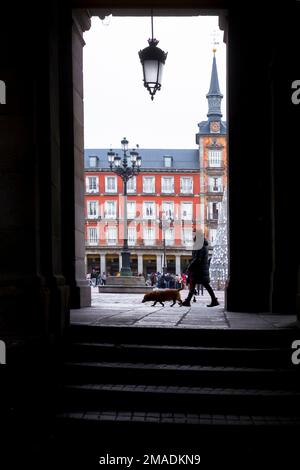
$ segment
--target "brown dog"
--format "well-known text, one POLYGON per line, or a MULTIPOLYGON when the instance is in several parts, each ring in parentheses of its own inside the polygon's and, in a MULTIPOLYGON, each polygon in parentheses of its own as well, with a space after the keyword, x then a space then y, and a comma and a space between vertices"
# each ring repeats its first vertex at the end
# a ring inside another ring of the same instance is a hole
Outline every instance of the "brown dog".
POLYGON ((180 295, 180 290, 182 289, 162 289, 160 290, 153 290, 152 292, 148 293, 145 294, 143 299, 142 302, 143 303, 150 301, 151 301, 155 302, 151 306, 155 306, 158 301, 163 307, 164 305, 163 301, 164 302, 169 300, 174 302, 170 305, 173 306, 178 300, 178 304, 181 305, 182 301, 180 295))

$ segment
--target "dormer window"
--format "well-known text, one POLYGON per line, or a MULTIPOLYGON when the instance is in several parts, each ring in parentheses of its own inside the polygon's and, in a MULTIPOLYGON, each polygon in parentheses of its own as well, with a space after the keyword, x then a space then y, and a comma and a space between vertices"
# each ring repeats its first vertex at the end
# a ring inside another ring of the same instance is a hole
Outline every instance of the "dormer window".
POLYGON ((173 157, 171 156, 164 156, 164 167, 169 168, 171 168, 173 165, 173 157))
POLYGON ((96 168, 98 165, 98 157, 96 156, 89 156, 89 167, 92 168, 96 168))

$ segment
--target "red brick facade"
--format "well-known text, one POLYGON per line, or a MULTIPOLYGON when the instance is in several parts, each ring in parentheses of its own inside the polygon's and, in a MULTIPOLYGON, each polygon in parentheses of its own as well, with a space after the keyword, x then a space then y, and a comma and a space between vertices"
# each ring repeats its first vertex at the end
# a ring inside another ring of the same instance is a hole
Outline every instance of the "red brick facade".
MULTIPOLYGON (((168 171, 141 171, 136 177, 136 183, 132 190, 128 189, 127 204, 127 214, 129 235, 128 240, 133 262, 132 268, 135 274, 141 273, 146 274, 153 270, 161 271, 163 266, 164 236, 166 245, 167 267, 170 272, 181 272, 184 268, 191 253, 192 230, 200 226, 200 208, 199 204, 200 190, 200 179, 199 170, 175 170, 168 169, 168 171), (149 187, 145 187, 145 177, 151 178, 153 184, 149 187), (169 186, 164 186, 166 179, 169 186), (147 259, 152 262, 145 263, 147 259)), ((116 266, 116 258, 120 258, 124 235, 123 231, 124 203, 122 179, 110 171, 91 169, 86 174, 85 215, 86 219, 85 230, 87 262, 87 272, 94 268, 100 271, 102 253, 102 269, 109 271, 109 262, 112 258, 116 266), (107 176, 115 179, 113 187, 108 188, 107 176), (93 178, 92 185, 89 181, 93 178)), ((114 266, 112 274, 117 270, 114 266)))

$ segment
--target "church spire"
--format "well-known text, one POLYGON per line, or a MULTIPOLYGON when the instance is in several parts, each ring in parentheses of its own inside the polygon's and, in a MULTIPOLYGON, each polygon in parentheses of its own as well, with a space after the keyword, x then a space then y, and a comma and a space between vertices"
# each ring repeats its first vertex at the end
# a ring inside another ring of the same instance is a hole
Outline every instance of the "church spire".
POLYGON ((218 76, 217 68, 216 59, 215 55, 216 49, 213 49, 214 57, 213 55, 213 60, 210 85, 209 91, 206 97, 208 100, 208 111, 207 116, 209 121, 220 121, 222 117, 221 106, 221 101, 223 97, 222 93, 220 91, 218 76))

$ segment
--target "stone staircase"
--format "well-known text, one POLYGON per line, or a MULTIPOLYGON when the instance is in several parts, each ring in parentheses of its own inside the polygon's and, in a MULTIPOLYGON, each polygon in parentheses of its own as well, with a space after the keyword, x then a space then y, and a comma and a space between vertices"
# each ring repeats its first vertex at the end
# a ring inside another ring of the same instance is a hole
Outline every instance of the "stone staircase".
MULTIPOLYGON (((128 455, 142 453, 185 450, 191 453, 200 452, 210 462, 226 457, 232 465, 236 455, 243 459, 248 454, 248 462, 260 448, 270 463, 270 453, 278 444, 281 449, 288 448, 291 455, 300 423, 300 395, 299 368, 291 363, 291 343, 297 336, 297 330, 208 330, 71 326, 64 352, 64 361, 61 371, 56 401, 58 405, 54 433, 57 442, 68 441, 73 450, 77 447, 76 460, 84 455, 84 460, 106 450, 116 453, 123 449, 128 455)), ((276 463, 280 459, 277 451, 276 463)))

